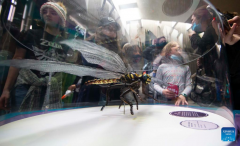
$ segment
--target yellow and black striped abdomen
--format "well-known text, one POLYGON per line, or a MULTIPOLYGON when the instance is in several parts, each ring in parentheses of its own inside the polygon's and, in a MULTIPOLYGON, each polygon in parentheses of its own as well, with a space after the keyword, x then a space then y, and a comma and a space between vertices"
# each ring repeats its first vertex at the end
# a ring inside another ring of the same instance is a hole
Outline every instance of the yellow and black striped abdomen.
POLYGON ((121 82, 131 83, 138 80, 140 76, 138 74, 134 73, 129 73, 125 75, 124 75, 120 78, 121 82))
POLYGON ((98 79, 90 80, 84 83, 87 85, 93 85, 93 84, 97 85, 102 84, 107 84, 118 83, 121 81, 117 78, 115 79, 98 79))

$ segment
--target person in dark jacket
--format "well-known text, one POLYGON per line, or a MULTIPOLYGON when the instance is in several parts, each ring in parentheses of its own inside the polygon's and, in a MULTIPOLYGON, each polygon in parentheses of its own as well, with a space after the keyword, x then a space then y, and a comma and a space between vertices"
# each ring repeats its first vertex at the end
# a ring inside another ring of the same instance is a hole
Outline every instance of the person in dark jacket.
POLYGON ((143 58, 144 58, 149 61, 151 62, 155 59, 157 55, 159 55, 164 47, 167 43, 166 39, 163 35, 161 38, 160 36, 157 40, 156 38, 156 44, 153 45, 147 48, 143 51, 143 58))
POLYGON ((218 57, 215 45, 215 43, 217 40, 217 36, 214 29, 211 24, 212 18, 211 14, 210 14, 206 8, 206 6, 202 6, 195 10, 195 11, 192 16, 192 31, 190 31, 189 35, 191 42, 192 48, 196 50, 197 54, 202 55, 203 55, 203 58, 198 59, 198 67, 203 67, 207 76, 214 77, 215 72, 214 72, 213 68, 214 64, 213 63, 218 57), (198 34, 202 32, 204 32, 204 34, 202 38, 198 34))
MULTIPOLYGON (((227 59, 229 74, 229 79, 231 90, 231 96, 232 100, 233 110, 240 110, 240 97, 239 99, 240 92, 240 88, 239 90, 240 84, 240 63, 239 65, 240 59, 240 19, 239 15, 228 21, 231 24, 233 24, 230 30, 227 34, 222 33, 222 49, 226 55, 227 59)), ((218 32, 218 25, 216 21, 213 21, 212 24, 216 31, 217 34, 218 32)))
MULTIPOLYGON (((156 42, 155 44, 147 48, 143 51, 143 58, 145 58, 148 62, 151 62, 151 66, 150 63, 147 64, 148 69, 153 70, 153 76, 155 77, 157 69, 160 64, 162 56, 161 54, 164 47, 167 43, 166 39, 163 35, 162 37, 157 38, 155 42, 156 42)), ((145 65, 145 67, 144 70, 146 67, 145 65)))

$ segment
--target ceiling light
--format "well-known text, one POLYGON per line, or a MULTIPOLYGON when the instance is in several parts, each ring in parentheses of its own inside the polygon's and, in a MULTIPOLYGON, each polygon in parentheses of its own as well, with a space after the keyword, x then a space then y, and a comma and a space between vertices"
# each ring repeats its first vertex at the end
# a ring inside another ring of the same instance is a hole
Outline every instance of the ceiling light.
POLYGON ((192 24, 188 23, 185 23, 186 29, 187 30, 189 30, 191 28, 192 24))
POLYGON ((112 0, 115 5, 122 5, 132 3, 136 3, 136 0, 112 0))
POLYGON ((132 8, 138 8, 137 3, 131 3, 127 4, 119 5, 119 8, 120 10, 132 8))
POLYGON ((125 9, 120 11, 121 18, 126 21, 134 20, 138 20, 142 18, 140 16, 139 9, 137 8, 131 8, 129 9, 125 9))
POLYGON ((172 24, 171 24, 173 28, 175 26, 177 22, 173 21, 172 20, 172 24))

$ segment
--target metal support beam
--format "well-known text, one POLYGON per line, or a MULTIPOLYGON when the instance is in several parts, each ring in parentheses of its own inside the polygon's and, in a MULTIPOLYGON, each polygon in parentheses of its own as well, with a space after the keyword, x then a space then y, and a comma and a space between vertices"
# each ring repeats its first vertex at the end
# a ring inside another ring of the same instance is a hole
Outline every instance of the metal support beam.
POLYGON ((106 0, 103 0, 103 1, 102 5, 101 10, 103 10, 106 3, 106 0))
POLYGON ((109 14, 109 17, 111 15, 115 8, 113 6, 109 14))
POLYGON ((174 29, 178 23, 177 21, 174 26, 171 28, 174 29))
POLYGON ((138 21, 141 28, 142 28, 142 24, 141 19, 138 21))
POLYGON ((118 18, 117 17, 115 21, 118 21, 120 19, 120 15, 118 18))

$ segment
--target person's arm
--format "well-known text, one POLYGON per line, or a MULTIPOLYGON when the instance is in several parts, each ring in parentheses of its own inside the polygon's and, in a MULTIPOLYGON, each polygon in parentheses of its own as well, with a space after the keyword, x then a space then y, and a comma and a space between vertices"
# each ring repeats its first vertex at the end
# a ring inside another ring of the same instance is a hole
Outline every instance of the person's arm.
MULTIPOLYGON (((175 98, 175 93, 174 92, 167 89, 162 88, 161 86, 156 83, 154 85, 154 89, 159 93, 162 95, 163 95, 167 98, 175 98)), ((157 78, 163 81, 162 68, 160 65, 159 67, 156 74, 157 74, 156 77, 157 78)))
MULTIPOLYGON (((9 70, 6 82, 4 87, 3 92, 0 98, 0 109, 7 109, 9 97, 10 97, 10 92, 12 88, 13 87, 18 75, 19 71, 19 69, 14 67, 10 67, 9 70)), ((17 48, 15 53, 13 59, 23 59, 25 57, 26 51, 25 49, 19 48, 17 48)))
POLYGON ((144 56, 142 57, 148 60, 151 61, 153 60, 151 52, 154 48, 151 46, 149 47, 148 47, 144 50, 142 54, 144 56))
POLYGON ((239 30, 239 29, 236 23, 234 23, 232 27, 228 33, 229 34, 224 35, 224 43, 231 45, 233 45, 239 41, 240 39, 240 34, 234 34, 234 32, 238 32, 239 30))
POLYGON ((222 36, 222 42, 225 47, 225 44, 232 45, 233 45, 239 41, 240 41, 240 17, 238 16, 236 16, 232 19, 228 20, 229 24, 232 24, 232 26, 228 32, 229 33, 223 32, 222 32, 221 28, 219 31, 219 28, 220 24, 215 20, 212 21, 212 26, 214 29, 216 33, 217 34, 222 36))
MULTIPOLYGON (((164 90, 159 84, 155 83, 154 84, 154 89, 159 93, 162 95, 163 90, 164 90)), ((162 72, 160 68, 161 68, 160 66, 156 75, 156 78, 162 80, 162 72)))
POLYGON ((153 71, 155 74, 160 64, 160 62, 162 58, 161 54, 160 56, 159 54, 157 57, 153 62, 153 71))
MULTIPOLYGON (((193 34, 190 38, 192 47, 196 47, 196 46, 202 49, 202 48, 206 48, 206 46, 213 44, 214 44, 215 34, 215 32, 212 26, 211 26, 209 27, 208 27, 206 31, 205 31, 203 36, 202 38, 197 34, 193 34)), ((207 50, 202 50, 202 52, 206 51, 207 50)))
POLYGON ((188 106, 188 102, 186 101, 186 97, 190 95, 192 89, 191 82, 191 73, 188 65, 187 68, 187 69, 185 81, 185 87, 184 91, 180 94, 176 102, 175 101, 175 105, 177 105, 177 106, 181 104, 182 102, 182 105, 187 104, 188 106))
POLYGON ((164 90, 161 86, 156 83, 154 83, 154 89, 159 93, 162 95, 163 90, 164 90))

